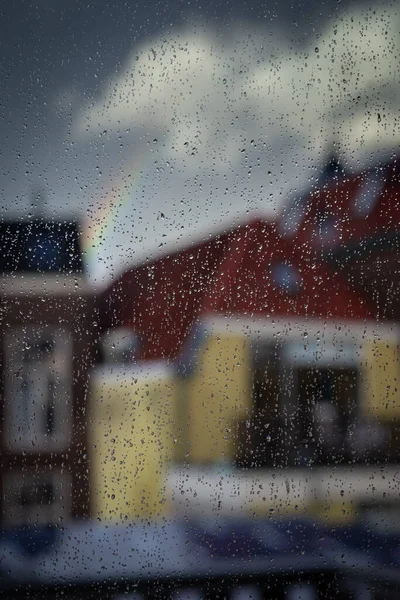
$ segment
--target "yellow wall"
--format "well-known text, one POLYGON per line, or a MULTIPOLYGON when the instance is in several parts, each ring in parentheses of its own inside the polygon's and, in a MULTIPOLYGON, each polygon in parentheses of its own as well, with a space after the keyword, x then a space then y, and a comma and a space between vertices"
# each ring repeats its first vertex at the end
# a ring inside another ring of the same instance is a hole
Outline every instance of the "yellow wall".
MULTIPOLYGON (((89 427, 89 442, 93 515, 106 520, 114 520, 163 517, 170 513, 164 487, 167 470, 179 448, 183 462, 207 463, 232 460, 237 442, 237 423, 252 413, 252 370, 250 344, 246 336, 229 334, 208 335, 201 348, 196 366, 192 375, 176 384, 174 375, 165 370, 145 367, 135 373, 93 375, 92 382, 89 427)), ((365 342, 362 351, 362 386, 360 398, 366 413, 382 420, 400 416, 400 397, 398 353, 397 345, 380 340, 376 342, 365 342)), ((335 520, 351 518, 353 507, 337 505, 319 507, 299 506, 280 507, 285 512, 304 510, 335 520)), ((266 511, 264 503, 258 510, 266 511)))
POLYGON ((367 415, 383 420, 389 420, 400 415, 400 378, 399 349, 397 345, 392 342, 382 340, 366 342, 363 347, 362 366, 362 374, 361 401, 365 400, 364 408, 367 415))
POLYGON ((89 445, 91 472, 91 495, 93 516, 106 520, 137 519, 143 517, 161 517, 169 512, 164 488, 168 465, 172 457, 174 434, 175 388, 171 376, 159 371, 130 374, 121 372, 121 376, 94 374, 92 381, 89 432, 89 445))
POLYGON ((201 349, 198 363, 194 374, 186 380, 182 402, 184 414, 180 415, 188 450, 187 461, 205 463, 232 459, 237 438, 236 424, 238 420, 244 418, 251 406, 251 372, 250 349, 246 336, 224 335, 214 335, 207 337, 201 349))

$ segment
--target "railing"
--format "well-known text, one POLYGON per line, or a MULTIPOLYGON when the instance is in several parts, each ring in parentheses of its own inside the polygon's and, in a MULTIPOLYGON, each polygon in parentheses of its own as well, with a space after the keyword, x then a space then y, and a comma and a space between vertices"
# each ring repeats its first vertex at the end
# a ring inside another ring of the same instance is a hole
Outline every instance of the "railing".
POLYGON ((383 600, 395 598, 400 590, 400 569, 396 567, 397 541, 389 541, 381 561, 377 559, 379 547, 385 546, 384 538, 372 538, 358 550, 352 545, 346 546, 326 530, 318 529, 311 523, 305 524, 289 521, 277 524, 258 523, 256 531, 238 527, 222 528, 200 527, 199 523, 178 525, 113 526, 69 528, 47 539, 42 534, 26 547, 26 530, 22 541, 26 551, 19 551, 17 536, 11 544, 6 540, 0 550, 0 597, 9 600, 123 600, 332 600, 383 600), (376 546, 369 552, 369 543, 376 546))
MULTIPOLYGON (((256 571, 248 566, 240 572, 220 572, 205 574, 188 573, 178 574, 174 577, 147 579, 145 575, 141 578, 117 580, 108 579, 100 582, 72 583, 68 582, 53 584, 12 586, 2 591, 9 600, 33 599, 38 600, 62 599, 67 600, 89 599, 120 600, 153 600, 157 599, 192 600, 208 599, 251 600, 272 599, 303 600, 348 598, 355 597, 350 595, 351 588, 347 587, 340 573, 330 569, 323 570, 306 568, 299 570, 285 569, 256 571)), ((358 593, 357 598, 365 600, 376 596, 362 595, 358 593)), ((356 584, 353 589, 359 592, 356 584)))
POLYGON ((34 585, 6 586, 1 589, 1 596, 10 600, 62 600, 162 600, 166 599, 177 600, 331 600, 383 600, 395 598, 400 590, 400 579, 398 573, 371 570, 367 573, 352 572, 347 569, 322 569, 316 568, 267 570, 259 572, 246 568, 240 573, 233 572, 202 574, 178 574, 174 577, 148 579, 144 576, 139 578, 116 580, 109 578, 100 582, 72 583, 67 580, 63 583, 34 585))

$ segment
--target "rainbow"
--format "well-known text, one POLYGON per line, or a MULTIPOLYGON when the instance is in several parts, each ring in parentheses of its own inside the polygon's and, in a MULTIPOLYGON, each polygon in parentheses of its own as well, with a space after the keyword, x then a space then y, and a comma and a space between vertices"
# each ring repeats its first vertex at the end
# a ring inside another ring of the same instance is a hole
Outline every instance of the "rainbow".
POLYGON ((140 169, 139 162, 143 162, 144 156, 142 156, 142 160, 134 160, 128 168, 119 168, 119 175, 115 177, 110 177, 111 183, 106 187, 100 188, 98 195, 104 199, 100 207, 91 214, 87 214, 84 225, 83 238, 83 244, 84 258, 86 263, 92 263, 100 253, 103 248, 107 246, 110 235, 115 229, 116 225, 121 222, 122 212, 133 200, 135 190, 142 179, 144 171, 140 169))

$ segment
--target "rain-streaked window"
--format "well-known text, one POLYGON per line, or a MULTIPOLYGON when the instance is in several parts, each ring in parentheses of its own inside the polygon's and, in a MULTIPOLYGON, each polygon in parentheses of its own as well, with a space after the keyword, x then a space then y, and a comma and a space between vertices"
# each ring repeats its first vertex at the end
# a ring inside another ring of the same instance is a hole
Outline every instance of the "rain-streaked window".
POLYGON ((360 185, 355 196, 353 204, 353 211, 357 218, 364 218, 368 216, 374 208, 378 202, 386 182, 386 175, 385 171, 379 170, 373 170, 363 175, 360 185))
POLYGON ((301 276, 297 268, 293 265, 289 263, 281 262, 283 263, 277 263, 272 265, 272 272, 273 280, 280 290, 287 293, 292 294, 296 293, 299 289, 301 285, 301 276))
POLYGON ((0 25, 1 48, 0 393, 0 596, 11 599, 89 598, 124 599, 382 600, 396 597, 400 589, 400 172, 399 167, 400 9, 393 0, 301 2, 128 2, 124 0, 28 0, 2 3, 0 25))

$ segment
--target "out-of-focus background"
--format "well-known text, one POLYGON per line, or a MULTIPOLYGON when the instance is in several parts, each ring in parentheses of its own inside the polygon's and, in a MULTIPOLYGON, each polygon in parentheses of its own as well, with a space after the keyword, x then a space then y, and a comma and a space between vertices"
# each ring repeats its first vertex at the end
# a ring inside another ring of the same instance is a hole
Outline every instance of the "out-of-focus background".
MULTIPOLYGON (((94 582, 155 580, 181 572, 190 580, 234 571, 236 579, 258 575, 260 596, 250 590, 239 597, 264 597, 272 554, 303 574, 324 566, 324 577, 340 568, 381 566, 395 588, 400 542, 400 463, 399 268, 400 177, 398 112, 400 16, 396 3, 269 3, 143 4, 44 0, 1 5, 2 202, 0 272, 1 401, 0 492, 2 581, 10 597, 39 585, 94 582), (153 549, 165 571, 153 571, 136 557, 153 549), (301 542, 295 537, 293 523, 302 524, 301 542), (186 537, 193 546, 184 564, 186 537)), ((286 567, 278 587, 285 597, 333 597, 335 589, 311 584, 297 592, 286 567)), ((339 590, 342 597, 381 598, 353 572, 352 586, 339 590)))
POLYGON ((77 212, 85 223, 85 258, 91 278, 99 284, 150 254, 165 252, 241 221, 249 212, 276 215, 289 195, 307 189, 325 163, 327 147, 337 143, 344 161, 353 172, 374 163, 379 156, 387 158, 398 145, 399 17, 396 2, 273 2, 252 4, 216 2, 195 3, 167 2, 157 4, 114 2, 83 3, 79 1, 43 0, 37 2, 3 3, 1 25, 2 55, 1 83, 2 123, 2 209, 9 215, 26 215, 41 190, 48 214, 70 215, 77 212))

